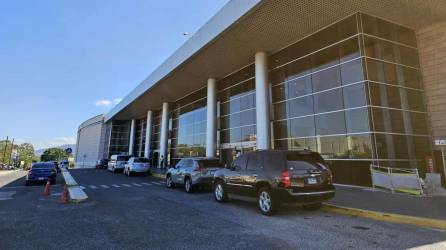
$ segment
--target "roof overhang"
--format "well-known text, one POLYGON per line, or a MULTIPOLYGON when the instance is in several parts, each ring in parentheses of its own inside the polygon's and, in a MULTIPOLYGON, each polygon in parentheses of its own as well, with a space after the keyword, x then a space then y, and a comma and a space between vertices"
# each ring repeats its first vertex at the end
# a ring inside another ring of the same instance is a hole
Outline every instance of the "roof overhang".
POLYGON ((153 72, 105 116, 105 121, 112 119, 130 119, 144 116, 148 110, 159 110, 163 102, 172 102, 200 88, 205 86, 208 78, 221 78, 253 62, 255 53, 259 51, 274 52, 338 20, 357 12, 368 13, 411 28, 416 30, 438 22, 446 21, 446 5, 443 0, 383 0, 379 1, 361 0, 253 0, 233 0, 228 3, 182 46, 153 72))

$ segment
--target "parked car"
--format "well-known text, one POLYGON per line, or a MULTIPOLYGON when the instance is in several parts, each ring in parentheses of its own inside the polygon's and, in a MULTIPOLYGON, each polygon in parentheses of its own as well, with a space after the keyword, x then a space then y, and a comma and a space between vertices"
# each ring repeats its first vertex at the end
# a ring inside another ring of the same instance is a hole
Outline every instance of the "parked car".
POLYGON ((214 173, 225 166, 216 158, 184 158, 179 161, 174 167, 169 169, 166 174, 166 186, 170 188, 174 187, 176 185, 183 185, 186 192, 190 193, 194 191, 195 187, 204 186, 212 186, 214 173))
POLYGON ((34 182, 45 182, 49 180, 51 184, 55 184, 56 182, 56 175, 57 173, 56 168, 53 162, 40 162, 36 163, 33 163, 31 168, 28 172, 27 176, 26 177, 26 185, 29 185, 34 182))
POLYGON ((268 150, 247 153, 236 158, 229 168, 218 170, 214 176, 214 197, 217 202, 226 202, 229 194, 234 194, 238 195, 256 197, 260 212, 265 215, 271 215, 275 213, 282 203, 300 203, 306 208, 311 209, 315 209, 319 207, 323 201, 333 198, 335 194, 335 189, 332 183, 332 175, 330 169, 318 153, 307 150, 292 151, 268 150))
POLYGON ((129 160, 130 156, 126 155, 112 155, 108 163, 108 171, 110 171, 114 173, 117 172, 122 172, 124 169, 126 162, 129 160))
POLYGON ((150 172, 149 158, 140 157, 131 157, 125 165, 123 172, 125 174, 130 177, 133 173, 149 174, 150 172))
POLYGON ((62 160, 61 162, 60 160, 59 167, 62 168, 68 168, 69 167, 69 163, 68 160, 62 160))
POLYGON ((102 160, 98 160, 96 163, 95 168, 98 169, 107 169, 108 165, 108 161, 109 163, 108 159, 100 159, 102 160))

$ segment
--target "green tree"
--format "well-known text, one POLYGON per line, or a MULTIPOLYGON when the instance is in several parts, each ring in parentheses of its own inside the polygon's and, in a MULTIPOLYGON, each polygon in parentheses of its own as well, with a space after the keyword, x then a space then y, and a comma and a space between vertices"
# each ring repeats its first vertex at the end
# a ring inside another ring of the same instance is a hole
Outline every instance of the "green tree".
POLYGON ((32 144, 28 143, 24 143, 18 146, 18 152, 20 161, 24 161, 24 167, 30 166, 32 162, 35 157, 34 152, 34 148, 32 144))
MULTIPOLYGON (((11 160, 10 159, 12 151, 12 142, 11 140, 5 141, 7 140, 3 140, 1 141, 0 142, 0 162, 7 163, 11 160)), ((14 149, 17 149, 17 145, 14 144, 14 149)))
POLYGON ((67 154, 66 154, 65 150, 58 148, 50 148, 46 150, 45 150, 43 154, 41 156, 41 161, 59 161, 65 159, 66 159, 70 156, 67 154))

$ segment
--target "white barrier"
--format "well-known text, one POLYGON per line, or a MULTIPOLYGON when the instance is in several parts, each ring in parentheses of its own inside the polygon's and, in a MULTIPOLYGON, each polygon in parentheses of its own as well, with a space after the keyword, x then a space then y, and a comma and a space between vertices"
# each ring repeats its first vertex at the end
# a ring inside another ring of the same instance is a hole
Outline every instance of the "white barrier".
POLYGON ((79 186, 77 182, 75 180, 71 175, 67 169, 62 169, 62 174, 64 178, 65 182, 68 187, 69 197, 70 195, 70 201, 77 203, 85 201, 89 198, 88 197, 85 193, 79 186))
POLYGON ((422 186, 422 182, 419 176, 418 169, 398 168, 394 168, 382 167, 374 165, 370 165, 370 168, 373 188, 378 187, 389 189, 393 192, 397 191, 398 192, 409 193, 411 194, 422 195, 424 194, 422 186))

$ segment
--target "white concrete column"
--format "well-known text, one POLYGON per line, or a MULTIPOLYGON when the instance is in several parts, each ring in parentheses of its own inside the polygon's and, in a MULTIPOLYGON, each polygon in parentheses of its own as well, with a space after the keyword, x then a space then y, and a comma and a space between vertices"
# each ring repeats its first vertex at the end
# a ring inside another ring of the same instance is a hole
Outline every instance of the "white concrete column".
POLYGON ((216 99, 216 80, 213 78, 209 78, 207 84, 207 116, 206 139, 206 157, 215 157, 216 145, 216 104, 217 106, 216 99))
POLYGON ((161 128, 160 135, 160 140, 159 145, 160 143, 159 154, 159 165, 161 168, 167 165, 167 156, 168 136, 169 115, 169 104, 165 101, 162 106, 161 128), (162 162, 163 160, 163 165, 161 164, 162 162))
POLYGON ((129 150, 128 154, 131 155, 133 155, 134 138, 135 130, 135 119, 132 119, 131 122, 130 132, 129 145, 129 150))
POLYGON ((271 149, 270 134, 269 96, 268 66, 267 65, 267 54, 264 52, 257 52, 255 55, 255 77, 256 99, 256 119, 257 145, 257 149, 271 149))
POLYGON ((149 156, 151 145, 151 139, 152 141, 151 134, 152 131, 151 131, 153 119, 153 113, 150 109, 147 113, 146 129, 145 140, 144 157, 148 158, 149 156))

